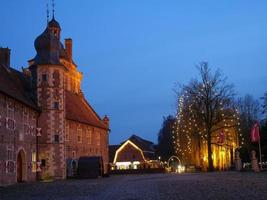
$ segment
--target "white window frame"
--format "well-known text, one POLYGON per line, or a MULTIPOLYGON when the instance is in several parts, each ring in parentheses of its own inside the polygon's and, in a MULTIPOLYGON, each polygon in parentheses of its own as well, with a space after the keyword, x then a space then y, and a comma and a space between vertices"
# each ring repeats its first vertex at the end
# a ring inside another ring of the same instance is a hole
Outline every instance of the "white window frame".
POLYGON ((6 124, 6 128, 11 130, 15 130, 16 126, 15 115, 15 103, 11 101, 7 101, 7 108, 6 106, 7 110, 6 124), (9 121, 12 121, 13 123, 13 127, 9 127, 9 121))
POLYGON ((28 109, 24 107, 23 110, 23 130, 25 135, 27 135, 31 134, 31 129, 29 121, 29 116, 30 118, 29 114, 29 110, 28 109))
POLYGON ((14 164, 15 167, 15 163, 14 148, 11 146, 7 146, 6 153, 7 153, 6 166, 6 173, 9 174, 14 174, 16 172, 15 168, 13 172, 9 172, 8 169, 8 163, 11 162, 14 164))

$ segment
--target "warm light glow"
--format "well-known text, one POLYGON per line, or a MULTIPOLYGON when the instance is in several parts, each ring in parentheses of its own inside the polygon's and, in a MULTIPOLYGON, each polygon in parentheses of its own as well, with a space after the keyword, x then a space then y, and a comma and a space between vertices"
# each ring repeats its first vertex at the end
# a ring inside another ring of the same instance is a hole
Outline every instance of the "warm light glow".
POLYGON ((129 140, 128 140, 116 151, 113 163, 116 163, 117 162, 117 158, 120 151, 122 151, 123 148, 128 144, 132 145, 135 149, 139 150, 141 154, 143 159, 144 159, 145 162, 146 160, 144 156, 143 152, 139 147, 129 140))

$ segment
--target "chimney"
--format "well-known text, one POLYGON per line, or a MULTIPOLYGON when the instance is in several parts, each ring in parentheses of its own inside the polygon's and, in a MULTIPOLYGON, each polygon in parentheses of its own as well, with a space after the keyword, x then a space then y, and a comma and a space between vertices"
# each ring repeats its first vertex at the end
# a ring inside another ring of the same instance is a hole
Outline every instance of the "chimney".
POLYGON ((0 64, 1 64, 7 67, 10 67, 10 49, 8 48, 4 48, 0 47, 0 64))
POLYGON ((107 115, 106 114, 102 120, 107 126, 108 128, 109 126, 109 121, 110 121, 107 115))
POLYGON ((65 45, 67 56, 68 61, 71 62, 72 62, 72 39, 71 38, 67 38, 66 40, 65 38, 65 45))

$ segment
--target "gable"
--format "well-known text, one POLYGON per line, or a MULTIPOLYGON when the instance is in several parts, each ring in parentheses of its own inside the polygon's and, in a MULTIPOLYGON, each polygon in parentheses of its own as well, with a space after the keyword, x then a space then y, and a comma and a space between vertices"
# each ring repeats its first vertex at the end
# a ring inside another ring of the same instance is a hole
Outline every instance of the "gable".
POLYGON ((145 157, 144 156, 143 151, 137 146, 129 140, 128 140, 118 148, 115 154, 114 160, 113 163, 125 161, 146 161, 145 157))

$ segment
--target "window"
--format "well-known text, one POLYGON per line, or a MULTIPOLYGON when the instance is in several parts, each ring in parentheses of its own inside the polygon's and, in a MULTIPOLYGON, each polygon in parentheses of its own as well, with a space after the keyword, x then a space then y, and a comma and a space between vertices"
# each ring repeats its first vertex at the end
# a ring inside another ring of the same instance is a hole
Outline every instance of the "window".
POLYGON ((47 82, 47 74, 42 74, 42 80, 43 82, 47 82))
POLYGON ((36 160, 36 153, 34 150, 32 153, 32 172, 36 172, 36 166, 37 168, 36 163, 37 165, 36 160))
POLYGON ((6 128, 14 130, 15 128, 15 106, 14 102, 7 102, 7 113, 6 124, 6 128))
POLYGON ((65 131, 65 140, 68 141, 69 141, 69 134, 70 128, 68 124, 66 124, 65 131))
POLYGON ((41 167, 45 167, 46 165, 46 160, 45 159, 41 159, 41 167))
POLYGON ((92 144, 92 130, 91 129, 87 129, 87 134, 86 135, 88 143, 88 144, 92 144))
POLYGON ((7 150, 7 157, 6 168, 6 172, 9 173, 15 173, 15 169, 14 156, 14 151, 12 146, 10 147, 8 147, 7 150))
POLYGON ((98 130, 96 133, 96 145, 100 146, 100 132, 98 130))
POLYGON ((55 135, 54 136, 54 141, 55 143, 59 143, 59 135, 57 134, 55 135))
POLYGON ((78 143, 82 143, 82 131, 83 130, 79 129, 77 131, 77 139, 78 143))
POLYGON ((76 151, 72 151, 72 158, 76 158, 76 151))
POLYGON ((57 109, 58 111, 59 107, 59 102, 54 102, 53 105, 53 109, 57 109))
POLYGON ((7 160, 11 161, 15 160, 12 158, 14 158, 14 154, 13 156, 14 152, 12 148, 8 148, 7 151, 7 160))
POLYGON ((30 134, 29 118, 29 110, 25 108, 23 110, 23 123, 24 133, 26 134, 30 134))

